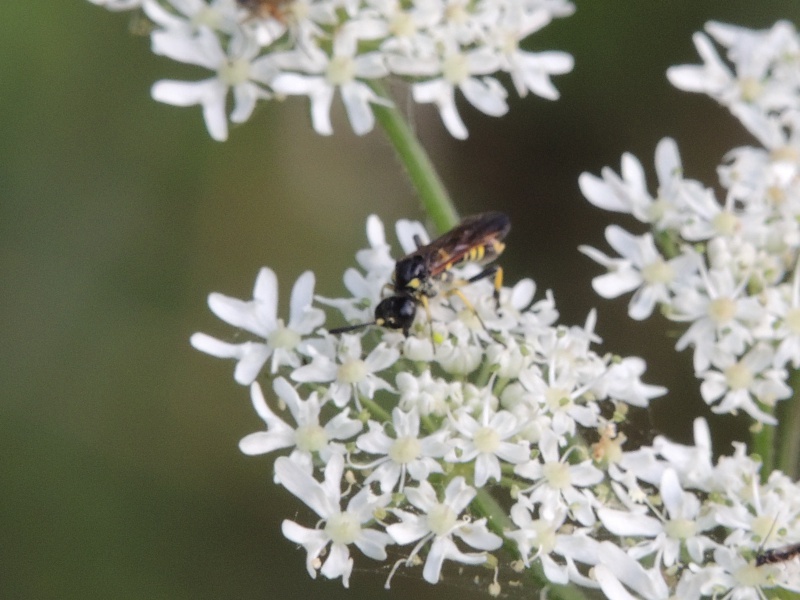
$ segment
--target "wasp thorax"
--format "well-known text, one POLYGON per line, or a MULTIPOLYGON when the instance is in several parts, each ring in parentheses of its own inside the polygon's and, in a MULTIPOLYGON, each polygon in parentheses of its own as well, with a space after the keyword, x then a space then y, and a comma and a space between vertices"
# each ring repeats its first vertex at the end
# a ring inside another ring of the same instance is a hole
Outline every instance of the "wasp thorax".
POLYGON ((397 262, 395 269, 395 277, 394 286, 398 291, 410 288, 415 289, 424 281, 429 277, 427 270, 425 259, 419 255, 412 255, 397 262))

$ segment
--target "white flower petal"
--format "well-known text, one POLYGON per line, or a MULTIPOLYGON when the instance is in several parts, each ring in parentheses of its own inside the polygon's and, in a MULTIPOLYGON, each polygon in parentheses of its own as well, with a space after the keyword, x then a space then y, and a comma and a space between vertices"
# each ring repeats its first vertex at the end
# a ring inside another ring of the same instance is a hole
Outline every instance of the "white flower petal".
POLYGON ((623 536, 635 536, 654 537, 663 531, 663 527, 658 519, 647 515, 612 509, 603 507, 597 510, 597 515, 605 527, 613 534, 623 536))

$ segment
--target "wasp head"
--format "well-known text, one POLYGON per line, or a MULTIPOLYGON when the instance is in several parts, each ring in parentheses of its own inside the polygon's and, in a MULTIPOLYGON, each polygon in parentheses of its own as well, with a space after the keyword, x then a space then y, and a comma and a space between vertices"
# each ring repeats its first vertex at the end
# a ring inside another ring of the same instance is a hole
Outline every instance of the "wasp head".
POLYGON ((376 306, 375 315, 375 323, 380 326, 386 327, 392 329, 401 329, 407 337, 416 314, 417 302, 412 296, 400 294, 391 296, 384 299, 376 306))

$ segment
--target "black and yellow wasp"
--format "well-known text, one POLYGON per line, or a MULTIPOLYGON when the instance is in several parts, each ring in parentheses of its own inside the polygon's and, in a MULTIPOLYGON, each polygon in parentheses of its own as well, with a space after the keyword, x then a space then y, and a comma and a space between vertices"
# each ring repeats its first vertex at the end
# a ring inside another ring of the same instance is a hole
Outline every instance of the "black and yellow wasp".
MULTIPOLYGON (((421 304, 428 312, 428 298, 435 296, 440 290, 442 282, 452 282, 452 268, 466 262, 485 263, 493 261, 503 252, 505 245, 502 241, 510 231, 510 220, 505 214, 498 212, 487 212, 464 218, 458 226, 424 246, 419 237, 415 237, 418 248, 396 262, 391 285, 392 294, 380 301, 375 308, 375 321, 329 330, 334 334, 351 331, 372 325, 402 330, 407 337, 416 315, 417 307, 421 304)), ((494 300, 499 306, 499 294, 502 284, 502 267, 493 265, 461 283, 465 284, 494 276, 494 300)), ((445 293, 459 295, 469 308, 473 308, 456 286, 445 293)))

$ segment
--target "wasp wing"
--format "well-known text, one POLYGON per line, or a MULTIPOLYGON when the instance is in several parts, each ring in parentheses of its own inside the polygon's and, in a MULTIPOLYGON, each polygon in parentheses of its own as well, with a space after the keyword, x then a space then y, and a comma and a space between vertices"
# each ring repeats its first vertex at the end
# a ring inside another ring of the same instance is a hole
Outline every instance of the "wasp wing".
POLYGON ((510 230, 510 221, 506 214, 498 212, 489 212, 467 217, 455 228, 415 252, 425 257, 430 277, 435 278, 460 263, 470 261, 480 262, 492 260, 503 250, 502 241, 510 230))

